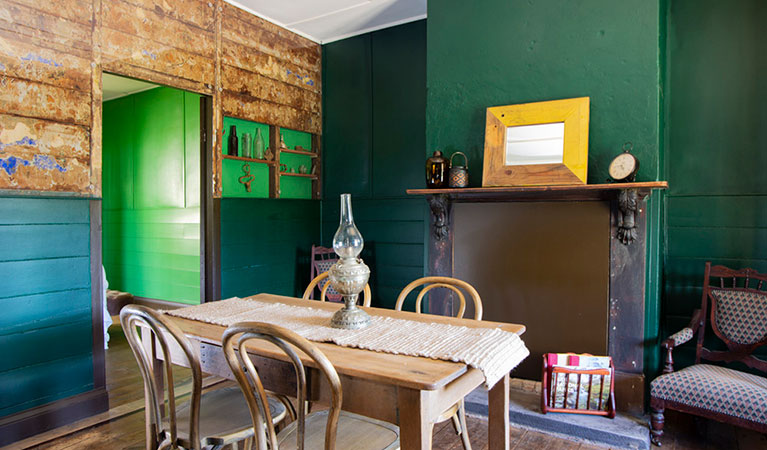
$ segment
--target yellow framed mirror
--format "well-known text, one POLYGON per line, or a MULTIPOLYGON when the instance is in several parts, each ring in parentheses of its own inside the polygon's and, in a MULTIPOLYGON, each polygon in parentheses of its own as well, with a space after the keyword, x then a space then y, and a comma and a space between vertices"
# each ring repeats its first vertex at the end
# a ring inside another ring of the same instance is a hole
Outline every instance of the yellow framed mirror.
POLYGON ((586 184, 588 159, 589 97, 576 98, 487 108, 483 176, 483 187, 498 186, 557 185, 586 184))

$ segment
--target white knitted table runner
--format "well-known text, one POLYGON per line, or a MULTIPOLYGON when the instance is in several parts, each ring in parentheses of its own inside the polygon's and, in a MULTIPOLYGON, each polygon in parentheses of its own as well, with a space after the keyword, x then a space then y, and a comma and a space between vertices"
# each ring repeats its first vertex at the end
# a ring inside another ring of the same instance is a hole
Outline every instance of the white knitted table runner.
POLYGON ((529 351, 518 335, 496 328, 477 328, 416 321, 371 315, 371 325, 361 330, 346 330, 329 327, 329 323, 333 312, 316 308, 259 301, 255 299, 234 298, 164 312, 172 316, 219 325, 228 326, 240 321, 258 321, 285 327, 311 341, 320 342, 331 342, 339 346, 352 347, 386 353, 425 357, 464 363, 483 372, 487 386, 491 387, 529 355, 529 351))

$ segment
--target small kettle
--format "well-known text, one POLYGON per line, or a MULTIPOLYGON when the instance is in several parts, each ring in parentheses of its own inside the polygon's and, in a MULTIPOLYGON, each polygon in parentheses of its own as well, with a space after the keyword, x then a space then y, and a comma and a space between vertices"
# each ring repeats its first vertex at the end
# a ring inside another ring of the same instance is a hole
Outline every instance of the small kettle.
POLYGON ((447 187, 447 183, 446 174, 448 166, 448 160, 443 156, 441 151, 437 150, 426 161, 426 182, 427 188, 443 188, 447 187))
POLYGON ((468 161, 466 155, 461 152, 455 152, 450 159, 450 166, 448 178, 448 185, 452 188, 464 188, 469 186, 468 161), (461 155, 464 160, 464 165, 456 165, 453 161, 456 155, 461 155))

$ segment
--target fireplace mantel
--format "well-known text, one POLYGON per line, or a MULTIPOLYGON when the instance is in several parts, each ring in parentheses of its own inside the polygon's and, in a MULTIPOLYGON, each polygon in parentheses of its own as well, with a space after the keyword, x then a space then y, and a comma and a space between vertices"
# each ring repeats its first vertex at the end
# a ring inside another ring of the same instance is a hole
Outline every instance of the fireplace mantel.
MULTIPOLYGON (((644 332, 645 298, 647 196, 655 189, 668 189, 668 182, 648 182, 555 186, 461 188, 439 189, 409 189, 408 194, 425 196, 431 210, 428 265, 429 275, 453 276, 453 248, 452 203, 600 201, 610 202, 610 235, 604 238, 610 240, 609 286, 608 354, 612 356, 616 370, 616 399, 619 410, 641 414, 644 410, 644 332)), ((436 291, 430 307, 434 313, 451 314, 451 305, 445 292, 441 299, 436 291)), ((567 349, 551 349, 557 351, 567 349)))

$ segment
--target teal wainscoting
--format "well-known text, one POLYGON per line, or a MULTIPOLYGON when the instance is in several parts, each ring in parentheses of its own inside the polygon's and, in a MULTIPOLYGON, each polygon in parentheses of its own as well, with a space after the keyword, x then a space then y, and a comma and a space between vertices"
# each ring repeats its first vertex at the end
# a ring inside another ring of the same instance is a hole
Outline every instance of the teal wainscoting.
POLYGON ((89 200, 13 198, 0 198, 0 318, 0 348, 4 350, 0 363, 0 417, 90 390, 94 386, 92 350, 89 200))
POLYGON ((300 297, 310 279, 309 259, 312 245, 319 243, 320 202, 315 200, 255 199, 236 199, 226 198, 221 200, 221 286, 222 298, 267 293, 300 297))

